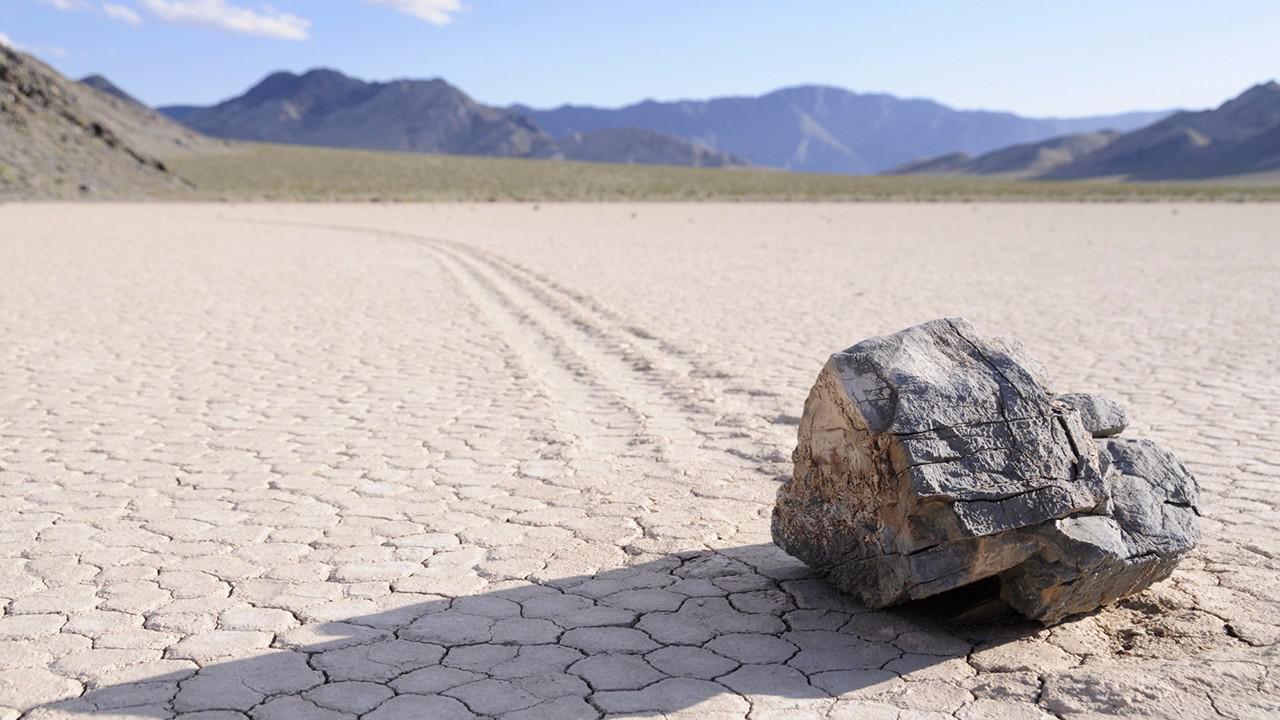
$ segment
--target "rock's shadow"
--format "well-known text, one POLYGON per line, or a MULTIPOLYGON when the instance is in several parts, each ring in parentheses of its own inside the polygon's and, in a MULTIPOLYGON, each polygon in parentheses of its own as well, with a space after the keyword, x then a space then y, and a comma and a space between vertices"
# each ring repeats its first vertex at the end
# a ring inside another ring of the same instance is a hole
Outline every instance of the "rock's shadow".
MULTIPOLYGON (((682 552, 641 564, 535 584, 513 583, 479 595, 421 601, 422 595, 390 595, 382 611, 303 626, 273 635, 270 647, 247 657, 202 662, 200 669, 147 677, 127 674, 122 682, 92 688, 81 697, 36 709, 29 718, 63 714, 154 718, 206 711, 227 711, 192 716, 205 720, 240 718, 445 718, 481 716, 520 718, 596 718, 606 714, 657 714, 693 708, 747 713, 746 696, 805 701, 857 694, 890 700, 906 691, 901 675, 948 663, 964 663, 975 642, 994 643, 1023 636, 1039 628, 1025 623, 948 629, 949 600, 890 611, 872 611, 834 589, 772 545, 750 545, 717 550, 682 552), (412 604, 391 605, 411 596, 412 604)), ((242 631, 220 630, 204 640, 208 647, 245 638, 242 631)))

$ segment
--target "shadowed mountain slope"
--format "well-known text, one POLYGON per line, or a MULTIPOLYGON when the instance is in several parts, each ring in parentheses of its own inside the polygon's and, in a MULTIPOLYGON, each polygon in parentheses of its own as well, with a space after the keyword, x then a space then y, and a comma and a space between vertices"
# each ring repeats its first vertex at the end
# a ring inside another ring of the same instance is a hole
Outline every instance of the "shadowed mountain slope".
POLYGON ((243 95, 211 107, 177 114, 185 125, 206 134, 221 138, 281 143, 403 151, 522 157, 541 155, 554 146, 554 140, 521 114, 482 105, 442 80, 403 80, 386 83, 368 83, 331 70, 319 69, 300 75, 282 72, 271 75, 243 95))
POLYGON ((1084 157, 1104 147, 1119 137, 1120 133, 1113 131, 1100 131, 1059 137, 1043 141, 1016 145, 973 158, 960 154, 952 154, 906 164, 886 172, 892 175, 981 175, 1011 178, 1033 178, 1084 157))
POLYGON ((1045 177, 1059 179, 1106 177, 1146 180, 1191 179, 1245 175, 1280 170, 1280 84, 1273 81, 1257 85, 1215 109, 1195 112, 1181 112, 1145 128, 1123 135, 1096 152, 1047 173, 1045 177))
POLYGON ((621 129, 604 129, 586 133, 576 133, 560 139, 558 145, 563 158, 567 160, 594 162, 620 162, 640 164, 657 164, 707 167, 746 166, 745 160, 667 135, 646 130, 625 128, 621 129))
POLYGON ((860 94, 833 87, 803 86, 778 90, 759 97, 728 97, 702 101, 644 102, 616 109, 568 106, 545 110, 516 106, 556 137, 608 128, 635 127, 673 135, 742 157, 753 164, 812 172, 877 173, 917 158, 960 152, 976 155, 1017 143, 1032 142, 1060 135, 1106 129, 1130 130, 1165 116, 1165 112, 1141 112, 1110 116, 1067 119, 1035 119, 999 112, 956 110, 930 100, 903 99, 883 94, 860 94))
POLYGON ((947 175, 966 174, 962 171, 974 158, 967 153, 957 152, 933 157, 928 157, 911 161, 887 170, 881 174, 890 175, 947 175))

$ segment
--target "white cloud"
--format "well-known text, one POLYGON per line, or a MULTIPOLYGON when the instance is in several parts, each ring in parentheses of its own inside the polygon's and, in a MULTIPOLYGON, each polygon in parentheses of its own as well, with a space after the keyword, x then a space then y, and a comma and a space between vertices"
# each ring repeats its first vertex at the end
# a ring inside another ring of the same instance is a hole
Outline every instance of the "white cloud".
POLYGON ((89 9, 90 7, 86 0, 41 0, 42 4, 50 6, 60 11, 67 12, 71 12, 89 9))
POLYGON ((304 40, 308 38, 309 20, 265 6, 260 10, 253 10, 229 4, 226 0, 141 0, 141 4, 156 17, 169 22, 207 25, 238 33, 294 40, 304 40))
POLYGON ((462 9, 461 0, 365 0, 370 3, 387 6, 435 25, 446 25, 452 20, 452 15, 462 9))
POLYGON ((67 50, 59 46, 27 46, 14 41, 4 33, 0 33, 0 46, 4 46, 16 51, 23 52, 42 57, 51 57, 61 59, 66 59, 69 55, 67 50))
POLYGON ((136 11, 127 6, 103 2, 101 7, 106 16, 133 26, 138 26, 142 24, 142 18, 136 11))
POLYGON ((125 5, 107 2, 100 3, 100 9, 86 0, 40 0, 42 4, 53 8, 61 12, 72 12, 87 11, 91 13, 100 15, 104 14, 109 18, 123 22, 130 25, 137 26, 142 23, 142 18, 136 11, 125 5))

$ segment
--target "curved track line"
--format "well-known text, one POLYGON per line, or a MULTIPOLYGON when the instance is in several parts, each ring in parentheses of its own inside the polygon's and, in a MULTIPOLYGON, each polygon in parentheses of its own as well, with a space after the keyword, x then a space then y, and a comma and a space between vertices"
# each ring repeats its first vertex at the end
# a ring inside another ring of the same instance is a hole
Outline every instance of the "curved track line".
MULTIPOLYGON (((513 318, 516 324, 504 326, 503 335, 512 337, 533 332, 537 340, 526 338, 519 344, 525 354, 540 354, 570 376, 556 383, 556 392, 572 396, 567 379, 590 386, 619 402, 639 423, 632 445, 652 445, 650 457, 670 463, 673 447, 687 453, 711 449, 737 469, 780 474, 787 456, 761 429, 770 423, 759 410, 743 400, 749 393, 730 381, 733 377, 706 364, 673 343, 641 329, 593 299, 490 253, 459 242, 393 230, 341 225, 251 220, 247 222, 352 232, 414 243, 451 263, 469 278, 470 295, 513 318)), ((636 455, 636 447, 627 447, 620 456, 636 455)), ((592 407, 576 400, 569 407, 592 407)), ((530 366, 541 369, 544 363, 534 362, 530 366)), ((682 453, 684 461, 695 459, 682 453)))

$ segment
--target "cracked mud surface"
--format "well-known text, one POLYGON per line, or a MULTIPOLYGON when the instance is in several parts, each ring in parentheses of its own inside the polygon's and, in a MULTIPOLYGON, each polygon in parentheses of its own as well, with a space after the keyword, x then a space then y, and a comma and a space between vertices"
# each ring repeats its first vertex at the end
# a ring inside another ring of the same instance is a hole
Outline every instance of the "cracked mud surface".
POLYGON ((1280 632, 1280 517, 1275 498, 1280 438, 1280 206, 1050 205, 132 206, 0 206, 0 718, 577 718, 655 716, 714 718, 1259 718, 1280 713, 1276 645, 1280 632), (1048 629, 1017 621, 949 628, 936 607, 867 611, 769 544, 769 514, 779 478, 787 475, 801 404, 827 355, 862 338, 957 313, 1027 344, 1064 391, 1101 392, 1127 403, 1134 433, 1169 446, 1201 481, 1204 540, 1171 579, 1116 606, 1048 629))

